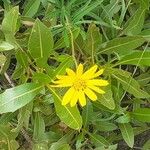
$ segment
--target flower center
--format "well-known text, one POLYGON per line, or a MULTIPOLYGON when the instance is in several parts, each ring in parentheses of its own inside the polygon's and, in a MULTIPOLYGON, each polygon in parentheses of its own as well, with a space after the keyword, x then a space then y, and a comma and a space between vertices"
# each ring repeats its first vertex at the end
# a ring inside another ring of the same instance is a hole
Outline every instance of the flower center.
POLYGON ((81 79, 77 79, 73 84, 73 86, 75 89, 76 90, 84 90, 86 87, 87 86, 85 81, 81 79))

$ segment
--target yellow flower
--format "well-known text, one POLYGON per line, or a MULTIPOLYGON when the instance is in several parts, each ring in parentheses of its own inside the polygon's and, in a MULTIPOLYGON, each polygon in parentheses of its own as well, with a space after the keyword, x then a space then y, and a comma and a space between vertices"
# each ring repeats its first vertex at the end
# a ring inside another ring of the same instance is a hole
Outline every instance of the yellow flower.
POLYGON ((81 64, 78 65, 76 72, 68 68, 66 69, 67 75, 57 75, 57 81, 54 81, 55 84, 54 87, 70 87, 63 97, 62 104, 63 105, 65 105, 69 103, 71 107, 75 106, 78 100, 81 106, 85 106, 86 104, 86 96, 93 101, 97 101, 97 97, 95 93, 93 92, 96 92, 100 94, 104 94, 105 92, 101 89, 98 87, 102 86, 106 86, 108 85, 108 81, 100 79, 94 79, 99 76, 103 73, 104 70, 102 69, 98 71, 97 72, 98 67, 99 66, 95 65, 88 70, 84 73, 83 72, 83 65, 81 64))

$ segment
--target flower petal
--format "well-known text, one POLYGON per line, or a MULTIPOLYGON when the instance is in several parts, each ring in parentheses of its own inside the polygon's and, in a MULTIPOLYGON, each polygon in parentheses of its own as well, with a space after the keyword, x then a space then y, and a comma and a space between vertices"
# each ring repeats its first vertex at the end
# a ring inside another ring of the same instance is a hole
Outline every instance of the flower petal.
POLYGON ((79 101, 82 107, 86 105, 86 100, 84 92, 81 90, 79 92, 79 101))
POLYGON ((54 87, 70 87, 72 85, 68 84, 65 83, 63 84, 51 85, 49 86, 54 87))
POLYGON ((70 88, 65 94, 62 101, 62 105, 65 105, 69 103, 75 91, 74 88, 70 88))
POLYGON ((107 80, 97 79, 91 79, 93 80, 89 80, 87 81, 87 85, 92 86, 90 85, 103 86, 107 86, 109 84, 107 80))
POLYGON ((61 79, 65 79, 69 77, 70 76, 64 75, 56 75, 56 78, 61 79))
POLYGON ((83 72, 82 78, 84 79, 88 79, 92 78, 92 77, 96 71, 98 67, 99 66, 95 65, 92 67, 84 73, 83 72))
POLYGON ((94 101, 98 100, 97 99, 97 96, 96 95, 93 91, 88 88, 87 87, 84 91, 85 93, 89 98, 90 99, 94 101))
POLYGON ((105 69, 100 69, 99 71, 94 74, 92 78, 95 78, 103 74, 104 70, 105 69))
POLYGON ((100 88, 93 85, 94 86, 89 86, 89 88, 96 92, 100 94, 104 94, 106 92, 100 89, 100 88))
POLYGON ((61 85, 66 84, 71 86, 72 85, 74 80, 72 78, 68 77, 67 78, 61 79, 60 79, 52 82, 55 84, 63 84, 61 85))
POLYGON ((83 65, 81 64, 79 64, 78 68, 77 66, 77 71, 76 72, 77 76, 79 76, 80 77, 83 73, 83 65))
POLYGON ((67 68, 66 71, 69 76, 75 76, 76 75, 74 71, 71 69, 67 68))
POLYGON ((79 98, 79 92, 77 91, 75 91, 74 94, 71 99, 70 106, 73 107, 75 106, 79 98))

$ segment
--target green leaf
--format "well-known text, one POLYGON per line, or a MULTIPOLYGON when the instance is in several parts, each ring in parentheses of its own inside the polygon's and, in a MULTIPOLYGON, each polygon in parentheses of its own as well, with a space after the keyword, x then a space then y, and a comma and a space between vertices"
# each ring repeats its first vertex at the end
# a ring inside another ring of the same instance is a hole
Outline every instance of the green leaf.
POLYGON ((108 141, 102 136, 98 134, 94 134, 88 133, 91 139, 94 143, 96 146, 106 146, 106 147, 110 145, 108 141))
POLYGON ((114 73, 112 75, 114 78, 118 80, 118 83, 119 81, 122 85, 124 90, 132 94, 137 98, 146 98, 150 97, 150 95, 146 92, 140 89, 140 86, 138 82, 127 73, 125 71, 117 69, 114 69, 114 73))
POLYGON ((116 143, 115 145, 111 145, 106 147, 104 146, 97 147, 93 150, 117 150, 118 145, 116 143))
POLYGON ((43 143, 45 142, 41 143, 34 143, 33 148, 32 146, 32 150, 48 150, 48 146, 47 142, 43 143))
POLYGON ((40 0, 28 0, 28 2, 25 6, 23 13, 24 16, 29 17, 33 17, 37 12, 40 5, 40 0))
POLYGON ((148 41, 150 41, 150 29, 146 29, 144 30, 139 34, 148 41))
POLYGON ((61 104, 62 100, 60 96, 59 98, 59 96, 51 87, 47 85, 48 89, 52 92, 54 98, 54 102, 57 115, 58 115, 62 122, 63 122, 68 126, 73 129, 78 130, 80 130, 82 126, 82 119, 80 115, 79 111, 75 105, 75 107, 65 106, 64 106, 61 104))
POLYGON ((150 147, 150 139, 147 139, 149 140, 145 142, 147 143, 144 143, 142 150, 148 150, 150 147))
POLYGON ((42 73, 35 73, 33 76, 33 80, 36 81, 37 81, 42 84, 47 84, 51 82, 52 81, 51 77, 46 74, 42 73))
POLYGON ((119 4, 120 1, 118 0, 110 0, 106 6, 102 6, 103 11, 102 12, 100 16, 102 19, 103 20, 106 22, 111 23, 109 24, 113 24, 113 16, 120 10, 121 6, 119 4))
POLYGON ((85 107, 83 107, 82 115, 83 121, 83 126, 84 128, 87 127, 92 119, 93 115, 93 108, 91 103, 89 101, 85 107))
POLYGON ((60 136, 62 137, 58 140, 57 141, 57 142, 52 143, 49 149, 50 150, 60 150, 61 145, 65 145, 70 142, 70 138, 71 140, 74 136, 74 132, 76 131, 70 131, 72 130, 68 131, 64 136, 60 136))
POLYGON ((143 27, 145 16, 145 8, 141 7, 135 12, 136 13, 132 15, 134 16, 130 16, 132 17, 127 21, 125 25, 124 30, 123 32, 127 35, 136 35, 140 33, 143 27))
MULTIPOLYGON (((63 34, 62 33, 62 37, 57 41, 56 42, 54 46, 54 49, 59 49, 67 47, 66 46, 65 38, 63 34)), ((77 27, 72 30, 73 37, 74 41, 78 36, 80 32, 80 29, 81 28, 77 27)), ((71 41, 70 38, 71 36, 69 32, 67 38, 69 38, 69 44, 68 44, 69 46, 71 41)))
POLYGON ((1 72, 3 67, 6 61, 6 57, 4 55, 0 54, 0 74, 1 72))
POLYGON ((96 50, 98 47, 102 42, 102 34, 101 36, 98 26, 97 28, 95 24, 90 24, 90 25, 87 32, 87 36, 85 48, 85 52, 91 56, 92 56, 92 59, 95 55, 96 50))
POLYGON ((19 28, 19 23, 21 23, 17 20, 19 20, 19 9, 16 5, 16 7, 14 7, 7 12, 5 12, 4 18, 2 22, 2 30, 5 36, 5 40, 9 42, 9 43, 15 45, 13 46, 17 47, 16 45, 16 41, 14 36, 17 31, 19 28))
POLYGON ((43 138, 45 130, 45 125, 44 120, 40 113, 41 112, 36 112, 35 114, 34 125, 34 129, 33 138, 34 140, 39 142, 43 140, 43 138))
POLYGON ((128 55, 126 55, 119 60, 116 64, 119 65, 123 64, 127 64, 139 66, 144 66, 142 65, 146 66, 150 66, 150 52, 148 51, 143 51, 145 52, 141 51, 136 51, 128 55))
POLYGON ((135 119, 139 121, 146 122, 150 122, 150 108, 141 108, 137 109, 135 111, 131 112, 131 116, 135 119))
POLYGON ((16 5, 16 7, 13 7, 9 12, 5 13, 5 14, 2 24, 2 29, 5 34, 13 34, 14 35, 17 30, 17 23, 19 15, 19 9, 16 5))
POLYGON ((131 119, 130 118, 129 114, 125 114, 122 116, 118 117, 115 121, 119 123, 129 123, 131 119))
POLYGON ((97 129, 97 130, 102 131, 108 131, 106 132, 111 131, 118 129, 117 128, 117 126, 113 123, 108 122, 104 121, 97 121, 95 125, 97 129))
POLYGON ((137 36, 134 36, 130 37, 122 37, 116 38, 112 40, 101 45, 101 46, 98 52, 97 53, 97 54, 102 53, 109 54, 117 52, 118 53, 123 53, 124 51, 127 52, 131 50, 135 49, 144 43, 145 39, 143 37, 137 36))
POLYGON ((67 68, 71 67, 74 63, 73 58, 69 56, 66 56, 66 57, 56 69, 54 72, 53 78, 55 78, 56 75, 62 75, 66 72, 66 68, 67 68))
POLYGON ((145 9, 149 10, 149 6, 150 4, 149 0, 135 0, 135 2, 140 4, 140 6, 145 8, 145 9))
POLYGON ((4 51, 8 51, 14 49, 14 46, 7 42, 3 41, 4 42, 0 42, 0 52, 4 51))
POLYGON ((80 20, 80 18, 81 20, 83 16, 86 15, 91 11, 100 5, 103 1, 104 0, 100 0, 94 1, 94 2, 90 4, 91 0, 89 1, 87 1, 84 5, 84 6, 79 9, 77 10, 79 11, 74 11, 76 12, 72 15, 73 17, 73 22, 76 22, 80 20))
POLYGON ((108 108, 112 110, 115 109, 115 105, 114 100, 112 96, 111 86, 109 85, 105 87, 104 90, 106 93, 98 96, 98 101, 103 105, 108 108))
POLYGON ((33 26, 31 34, 29 40, 29 46, 28 44, 30 54, 31 54, 34 59, 44 59, 46 62, 49 55, 53 53, 53 41, 52 34, 48 28, 39 20, 37 19, 35 22, 34 26, 33 26))
POLYGON ((22 66, 23 68, 27 68, 28 66, 28 58, 27 54, 23 51, 20 51, 20 50, 16 52, 16 57, 18 64, 22 66))
POLYGON ((16 87, 8 89, 4 92, 5 93, 0 94, 0 114, 8 112, 13 112, 20 108, 24 106, 31 101, 32 101, 32 100, 39 92, 42 88, 42 86, 38 84, 32 83, 25 83, 27 84, 20 85, 16 87))
POLYGON ((17 150, 19 147, 19 143, 18 145, 17 141, 15 141, 16 136, 17 138, 17 134, 14 132, 12 132, 10 127, 6 125, 0 125, 0 138, 1 144, 0 145, 0 149, 15 150, 17 150))
POLYGON ((24 129, 28 129, 30 116, 32 112, 33 107, 33 103, 32 102, 28 104, 19 110, 18 118, 18 122, 17 127, 12 130, 12 131, 17 133, 18 132, 24 127, 26 128, 24 129))
POLYGON ((128 145, 128 146, 132 148, 134 144, 134 135, 132 126, 129 124, 119 124, 119 127, 121 131, 121 133, 123 137, 123 138, 128 145))
POLYGON ((6 113, 2 115, 1 114, 0 120, 0 124, 8 124, 8 122, 9 122, 14 118, 15 118, 17 114, 15 112, 13 113, 6 113))
POLYGON ((150 82, 150 73, 148 72, 141 74, 135 78, 141 86, 144 86, 150 82))

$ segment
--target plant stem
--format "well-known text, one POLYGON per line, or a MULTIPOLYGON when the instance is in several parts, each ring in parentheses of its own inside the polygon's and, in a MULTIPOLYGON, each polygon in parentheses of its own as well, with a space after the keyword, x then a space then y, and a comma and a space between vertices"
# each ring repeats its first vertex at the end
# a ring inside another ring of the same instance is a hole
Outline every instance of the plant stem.
POLYGON ((75 53, 74 42, 74 38, 73 34, 71 30, 71 27, 68 20, 67 16, 66 15, 66 20, 69 31, 71 38, 70 36, 71 40, 71 44, 72 56, 74 60, 74 61, 77 68, 77 61, 75 57, 75 53))

